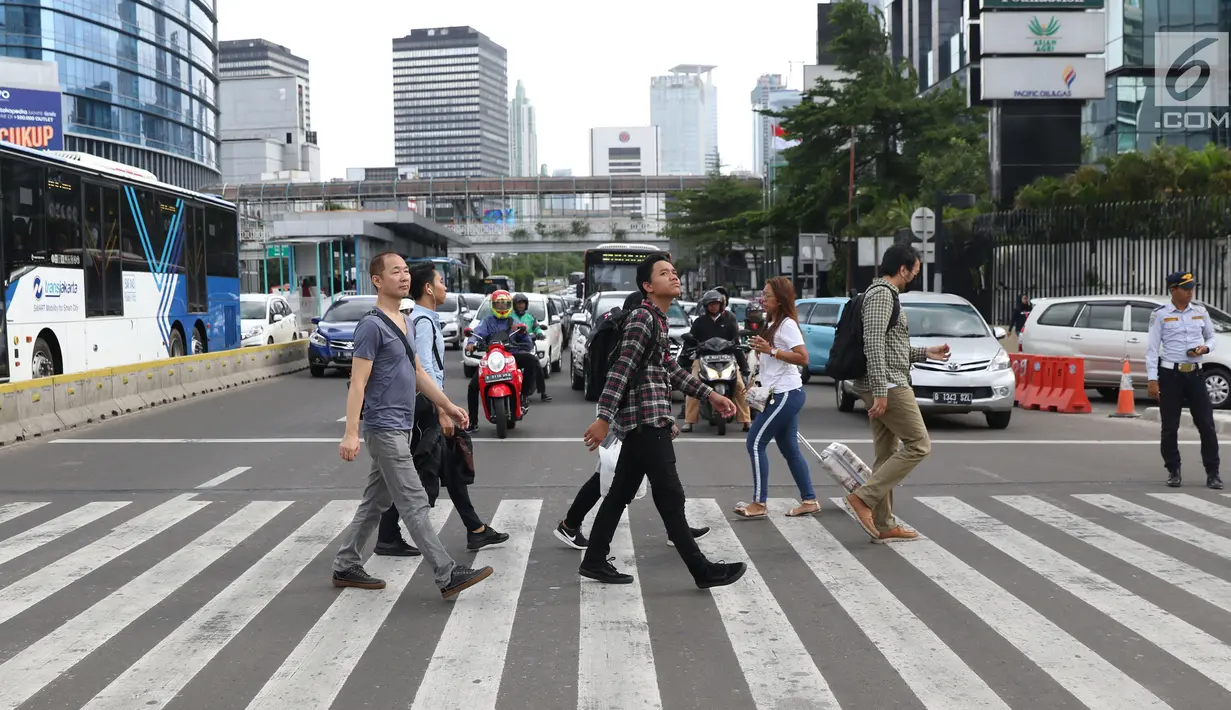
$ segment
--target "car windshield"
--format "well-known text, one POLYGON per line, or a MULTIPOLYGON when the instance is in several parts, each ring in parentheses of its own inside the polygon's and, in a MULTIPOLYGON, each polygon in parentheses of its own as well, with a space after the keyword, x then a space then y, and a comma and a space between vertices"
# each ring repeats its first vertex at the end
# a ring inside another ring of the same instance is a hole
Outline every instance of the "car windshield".
POLYGON ((264 320, 267 316, 267 306, 266 301, 240 300, 240 315, 242 320, 264 320))
POLYGON ((742 303, 730 302, 728 308, 736 318, 737 322, 742 322, 746 320, 748 304, 747 302, 742 303))
POLYGON ((458 308, 458 296, 455 294, 447 294, 445 300, 437 310, 439 311, 446 312, 456 311, 458 308))
POLYGON ((974 308, 966 304, 952 303, 923 303, 904 305, 909 324, 910 337, 976 338, 989 337, 990 333, 984 320, 974 308))
POLYGON ((326 313, 322 320, 328 322, 338 323, 347 322, 357 322, 361 317, 375 306, 376 300, 372 299, 350 299, 334 304, 326 313))
POLYGON ((687 317, 679 301, 674 301, 667 312, 668 323, 670 327, 681 326, 687 326, 688 322, 687 317))
POLYGON ((1218 333, 1231 333, 1231 315, 1221 310, 1206 303, 1202 303, 1209 313, 1214 331, 1218 333))
MULTIPOLYGON (((530 300, 528 307, 528 312, 540 323, 544 323, 546 319, 546 314, 544 302, 540 301, 530 300)), ((482 302, 476 317, 481 321, 492 314, 490 304, 490 300, 486 299, 482 302)))

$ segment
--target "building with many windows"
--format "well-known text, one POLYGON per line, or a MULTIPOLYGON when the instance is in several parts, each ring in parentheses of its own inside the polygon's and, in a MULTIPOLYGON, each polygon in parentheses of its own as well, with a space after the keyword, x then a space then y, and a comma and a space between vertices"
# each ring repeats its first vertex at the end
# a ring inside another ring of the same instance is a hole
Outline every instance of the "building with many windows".
POLYGON ((510 143, 509 176, 530 176, 538 174, 539 167, 537 153, 537 134, 535 110, 527 96, 522 81, 518 80, 513 98, 509 103, 509 139, 510 143))
MULTIPOLYGON (((63 94, 64 150, 88 153, 150 171, 162 181, 194 190, 219 181, 217 44, 217 20, 214 0, 188 0, 151 4, 134 0, 51 2, 31 3, 26 0, 0 0, 0 58, 55 61, 63 94)), ((8 70, 0 73, 0 84, 14 78, 8 70)))
MULTIPOLYGON (((592 128, 590 132, 591 176, 652 176, 660 174, 663 153, 662 130, 657 126, 637 127, 610 127, 592 128)), ((657 204, 661 196, 627 194, 610 197, 610 208, 612 213, 641 215, 658 213, 657 204)))
POLYGON ((218 47, 218 75, 220 80, 281 76, 294 76, 302 80, 303 92, 302 101, 305 129, 311 131, 311 112, 310 69, 308 60, 295 55, 289 48, 263 39, 220 41, 218 47))
POLYGON ((505 49, 470 26, 412 30, 408 36, 393 39, 393 75, 395 162, 398 167, 414 170, 423 178, 499 176, 508 174, 510 161, 507 60, 505 49))
POLYGON ((717 167, 718 156, 717 141, 717 89, 712 80, 711 71, 717 67, 706 65, 680 65, 671 69, 669 75, 651 78, 651 123, 661 129, 662 161, 659 167, 661 175, 702 175, 717 167))

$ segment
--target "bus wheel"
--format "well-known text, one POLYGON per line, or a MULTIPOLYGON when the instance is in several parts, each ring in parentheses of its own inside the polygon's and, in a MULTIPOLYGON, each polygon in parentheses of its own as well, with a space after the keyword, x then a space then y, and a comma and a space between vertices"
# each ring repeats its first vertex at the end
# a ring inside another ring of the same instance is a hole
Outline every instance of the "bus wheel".
POLYGON ((51 348, 43 338, 39 336, 36 340, 31 358, 32 372, 32 378, 50 377, 57 374, 55 364, 55 360, 53 352, 51 348))
POLYGON ((205 338, 204 333, 199 323, 194 327, 191 342, 191 354, 196 355, 207 353, 207 342, 205 338))
POLYGON ((171 332, 170 342, 168 348, 170 357, 175 358, 185 356, 185 347, 183 337, 178 329, 173 329, 171 332))

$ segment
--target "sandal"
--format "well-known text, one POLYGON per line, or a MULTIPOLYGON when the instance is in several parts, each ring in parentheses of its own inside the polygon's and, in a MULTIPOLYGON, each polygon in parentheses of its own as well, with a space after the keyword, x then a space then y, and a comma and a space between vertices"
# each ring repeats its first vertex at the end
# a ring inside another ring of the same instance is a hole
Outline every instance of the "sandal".
MULTIPOLYGON (((743 502, 739 502, 734 509, 735 514, 741 518, 746 519, 756 519, 767 518, 767 509, 759 513, 750 513, 748 510, 753 504, 743 502)), ((764 504, 758 504, 761 505, 764 507, 764 504)))
POLYGON ((818 514, 821 510, 820 503, 816 500, 806 500, 801 503, 801 505, 785 513, 789 517, 801 517, 818 514))

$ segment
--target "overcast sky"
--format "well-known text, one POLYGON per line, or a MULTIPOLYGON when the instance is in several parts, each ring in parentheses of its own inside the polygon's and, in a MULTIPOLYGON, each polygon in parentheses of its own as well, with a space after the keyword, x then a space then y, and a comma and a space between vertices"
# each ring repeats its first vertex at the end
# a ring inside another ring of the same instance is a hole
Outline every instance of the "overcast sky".
POLYGON ((343 3, 305 0, 218 0, 220 40, 263 38, 286 46, 311 63, 312 128, 319 133, 324 179, 344 176, 345 168, 393 166, 392 40, 418 28, 470 25, 508 50, 509 96, 520 78, 536 110, 539 163, 554 169, 571 168, 577 176, 589 173, 588 130, 597 126, 649 125, 649 78, 684 63, 713 65, 719 100, 719 150, 725 169, 752 168, 752 129, 750 95, 758 77, 764 73, 793 74, 787 84, 800 89, 803 63, 815 63, 816 0, 703 3, 692 0, 636 0, 596 5, 558 0, 455 0, 448 2, 353 0, 343 3))

